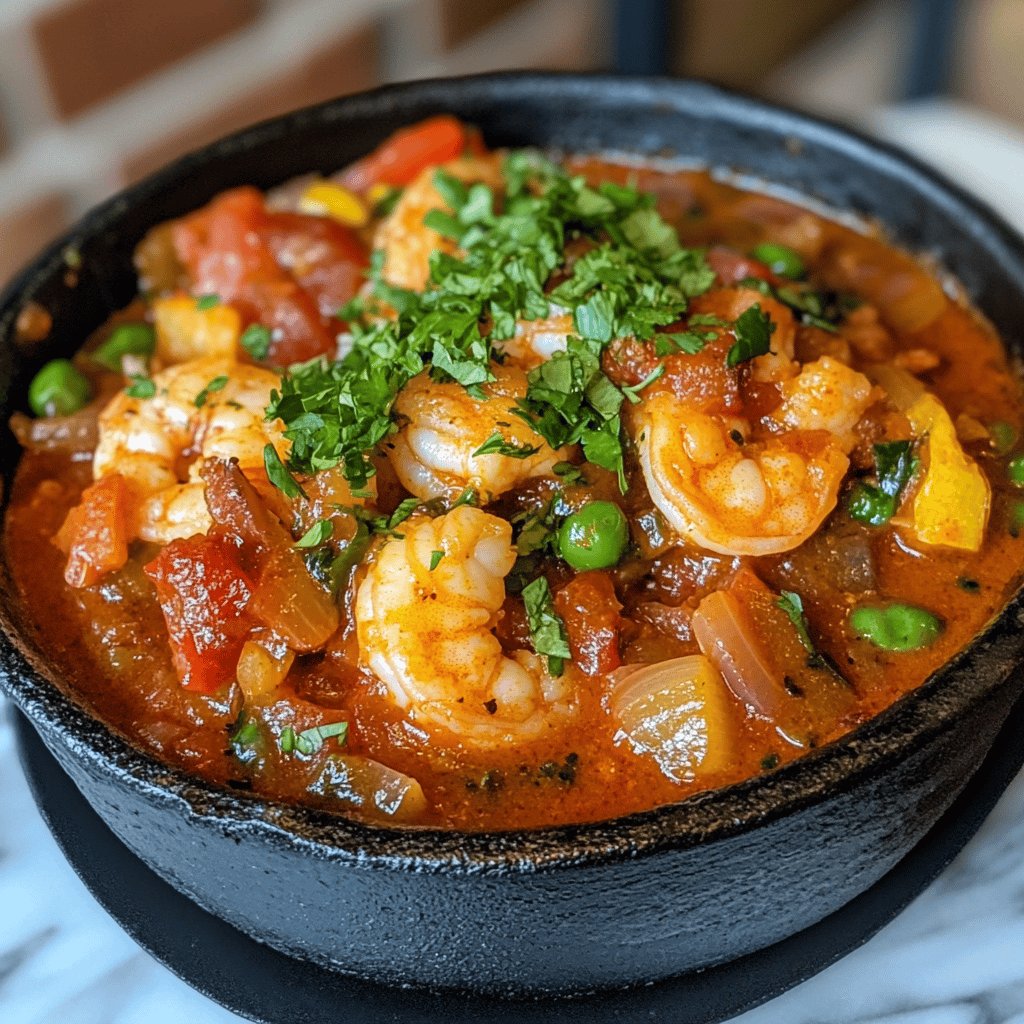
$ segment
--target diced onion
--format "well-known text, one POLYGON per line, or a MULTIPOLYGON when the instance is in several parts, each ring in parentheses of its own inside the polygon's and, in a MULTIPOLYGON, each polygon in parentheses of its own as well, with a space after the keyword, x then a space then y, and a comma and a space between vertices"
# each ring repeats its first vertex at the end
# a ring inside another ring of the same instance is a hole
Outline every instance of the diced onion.
POLYGON ((887 363, 866 368, 865 372, 871 381, 883 388, 896 408, 905 412, 927 391, 919 380, 906 370, 887 363))
POLYGON ((310 787, 310 791, 321 796, 334 798, 373 817, 380 817, 399 822, 412 822, 423 816, 428 806, 423 790, 417 780, 369 758, 356 755, 333 755, 326 761, 319 775, 310 787))
POLYGON ((299 651, 311 651, 322 647, 339 626, 338 609, 329 593, 311 577, 301 558, 291 549, 278 549, 271 552, 255 588, 249 607, 253 614, 287 641, 289 646, 299 651))
POLYGON ((237 663, 236 672, 237 681, 245 696, 246 704, 260 704, 270 697, 287 675, 295 658, 294 652, 279 644, 272 650, 263 644, 250 639, 244 644, 237 663))
POLYGON ((725 591, 715 591, 703 599, 693 615, 691 622, 694 635, 702 651, 722 675, 732 692, 758 713, 773 718, 779 710, 780 686, 773 667, 767 660, 760 639, 753 634, 754 624, 733 595, 725 591))
POLYGON ((693 655, 646 666, 628 666, 612 674, 616 688, 611 697, 610 708, 620 728, 617 737, 626 741, 638 755, 652 758, 666 776, 677 781, 690 781, 700 773, 713 773, 726 769, 735 752, 735 741, 732 703, 721 677, 709 660, 701 655, 693 655))

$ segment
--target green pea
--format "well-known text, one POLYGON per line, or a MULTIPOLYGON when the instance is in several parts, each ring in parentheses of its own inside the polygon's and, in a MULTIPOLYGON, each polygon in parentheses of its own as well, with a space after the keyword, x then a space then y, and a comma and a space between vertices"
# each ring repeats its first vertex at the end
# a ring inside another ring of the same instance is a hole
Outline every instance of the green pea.
POLYGON ((1024 455, 1018 455, 1009 461, 1007 468, 1007 475, 1010 482, 1017 487, 1024 487, 1024 455))
POLYGON ((562 557, 575 569, 586 570, 606 568, 617 564, 626 549, 628 541, 628 526, 623 512, 615 503, 604 501, 592 501, 565 519, 558 532, 558 547, 562 557))
POLYGON ((70 415, 83 407, 91 398, 91 390, 87 379, 66 359, 55 359, 45 364, 31 381, 28 392, 28 400, 33 411, 39 416, 70 415))
POLYGON ((805 267, 802 259, 795 251, 788 247, 776 243, 766 242, 758 245, 752 250, 751 254, 754 258, 768 266, 775 273, 791 279, 798 279, 803 277, 805 273, 805 267))
POLYGON ((850 626, 857 635, 868 640, 876 647, 895 652, 907 652, 930 646, 943 632, 944 624, 937 616, 916 606, 898 602, 880 606, 864 605, 854 609, 849 618, 850 626))
POLYGON ((1019 438, 1018 431, 1010 424, 1004 421, 995 421, 988 426, 992 446, 996 454, 1000 456, 1008 454, 1015 446, 1019 438))
POLYGON ((93 358, 96 362, 113 371, 120 371, 122 355, 150 356, 155 348, 155 332, 153 327, 146 323, 127 323, 116 326, 107 339, 93 352, 93 358))

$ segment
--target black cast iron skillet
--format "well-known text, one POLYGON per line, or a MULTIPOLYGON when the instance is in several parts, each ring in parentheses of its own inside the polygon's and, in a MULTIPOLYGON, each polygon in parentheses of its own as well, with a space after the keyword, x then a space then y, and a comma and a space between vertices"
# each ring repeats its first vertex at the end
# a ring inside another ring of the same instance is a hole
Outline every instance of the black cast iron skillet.
MULTIPOLYGON (((644 982, 731 960, 793 934, 828 915, 874 883, 926 833, 975 772, 1023 685, 1020 593, 976 640, 917 691, 847 737, 773 773, 646 813, 599 824, 488 834, 374 827, 316 811, 240 796, 163 766, 105 726, 65 693, 32 628, 18 608, 5 566, 0 565, 0 681, 107 824, 148 865, 203 907, 281 951, 374 980, 509 993, 575 991, 644 982)), ((249 182, 265 188, 302 172, 332 170, 365 153, 395 128, 445 110, 481 127, 489 143, 666 154, 746 173, 838 209, 881 220, 899 245, 938 257, 1019 355, 1024 321, 1024 245, 994 214, 913 160, 836 127, 694 82, 523 73, 415 83, 346 98, 267 122, 192 154, 96 209, 30 267, 0 299, 0 420, 22 405, 29 378, 45 358, 74 351, 87 334, 134 295, 131 250, 150 226, 198 207, 226 187, 249 182), (21 350, 13 330, 17 312, 32 299, 53 313, 54 329, 44 346, 21 350), (69 275, 65 254, 69 245, 81 255, 81 268, 69 275)), ((17 448, 7 435, 2 452, 4 476, 13 472, 17 448)))

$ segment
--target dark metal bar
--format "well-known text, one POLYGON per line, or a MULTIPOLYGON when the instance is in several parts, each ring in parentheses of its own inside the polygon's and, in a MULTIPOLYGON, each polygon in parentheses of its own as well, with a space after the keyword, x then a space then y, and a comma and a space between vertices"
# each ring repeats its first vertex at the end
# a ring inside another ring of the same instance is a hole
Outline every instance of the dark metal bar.
POLYGON ((613 26, 613 67, 616 72, 624 74, 667 74, 670 69, 671 4, 666 0, 612 0, 613 26))
POLYGON ((960 0, 912 0, 913 34, 905 88, 906 99, 926 98, 948 92, 953 68, 953 57, 960 10, 960 0))

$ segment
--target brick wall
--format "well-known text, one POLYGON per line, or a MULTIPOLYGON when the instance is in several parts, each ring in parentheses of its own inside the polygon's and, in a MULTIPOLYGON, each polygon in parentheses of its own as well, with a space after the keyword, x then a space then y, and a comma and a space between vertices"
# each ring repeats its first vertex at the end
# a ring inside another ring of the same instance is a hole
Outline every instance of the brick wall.
POLYGON ((0 280, 6 279, 68 223, 106 195, 186 151, 247 124, 295 108, 390 81, 516 67, 594 68, 607 64, 607 27, 603 0, 173 0, 0 0, 0 280))

